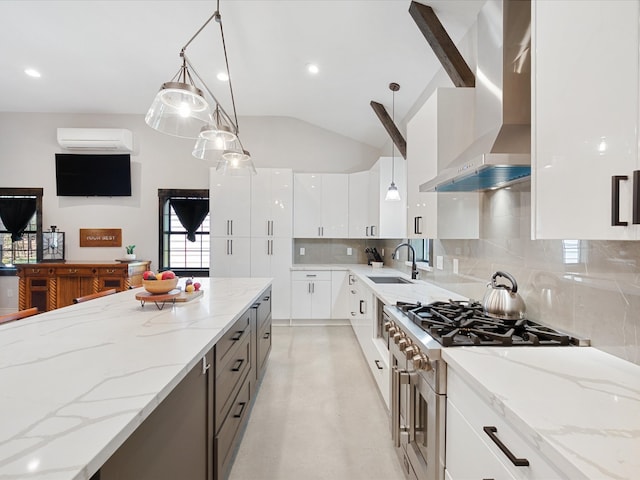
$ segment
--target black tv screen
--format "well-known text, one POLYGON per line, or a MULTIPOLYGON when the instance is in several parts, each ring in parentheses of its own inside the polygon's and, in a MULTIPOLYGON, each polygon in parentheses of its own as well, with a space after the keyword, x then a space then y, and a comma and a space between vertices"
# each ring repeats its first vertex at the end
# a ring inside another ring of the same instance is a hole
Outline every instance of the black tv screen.
POLYGON ((68 154, 56 153, 56 182, 57 196, 131 196, 131 181, 130 154, 107 154, 103 155, 89 154, 68 154))

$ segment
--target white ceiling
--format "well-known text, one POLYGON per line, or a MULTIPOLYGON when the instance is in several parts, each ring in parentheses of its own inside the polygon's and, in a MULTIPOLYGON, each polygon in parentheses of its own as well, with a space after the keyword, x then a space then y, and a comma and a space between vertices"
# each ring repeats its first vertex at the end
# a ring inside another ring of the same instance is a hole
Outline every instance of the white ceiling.
MULTIPOLYGON (((391 81, 402 85, 395 97, 395 122, 403 118, 441 66, 408 12, 410 0, 221 0, 220 5, 240 126, 243 116, 254 115, 292 116, 375 147, 383 146, 389 138, 369 104, 372 99, 384 104, 391 114, 392 93, 387 87, 391 81), (321 72, 313 77, 304 70, 308 62, 318 63, 321 72)), ((145 114, 162 82, 168 82, 179 69, 181 48, 216 9, 216 1, 122 0, 42 0, 0 0, 0 92, 0 112, 39 112, 145 114), (40 71, 43 77, 36 79, 26 76, 23 69, 31 67, 40 71)), ((224 68, 218 23, 211 22, 187 49, 187 56, 227 111, 231 112, 227 86, 214 76, 224 68)), ((455 42, 463 38, 485 0, 422 0, 432 7, 455 42)))

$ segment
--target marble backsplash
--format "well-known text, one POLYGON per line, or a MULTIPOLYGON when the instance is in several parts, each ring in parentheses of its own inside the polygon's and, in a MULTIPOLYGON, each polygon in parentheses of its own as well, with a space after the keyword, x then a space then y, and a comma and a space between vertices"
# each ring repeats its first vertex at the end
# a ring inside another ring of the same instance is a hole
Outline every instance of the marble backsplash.
MULTIPOLYGON (((434 257, 443 256, 443 269, 422 273, 421 278, 468 297, 481 300, 493 273, 500 270, 509 272, 517 279, 520 294, 526 302, 528 318, 588 339, 593 346, 640 365, 640 241, 531 240, 531 219, 530 182, 524 182, 510 188, 482 193, 480 240, 434 240, 434 257), (458 274, 453 274, 453 259, 458 260, 458 274)), ((409 273, 409 268, 402 263, 390 259, 391 251, 401 240, 299 240, 294 241, 294 263, 366 263, 365 247, 385 248, 385 264, 409 273), (298 253, 301 246, 306 248, 306 255, 302 257, 298 253), (345 255, 347 247, 354 248, 352 256, 345 255)))

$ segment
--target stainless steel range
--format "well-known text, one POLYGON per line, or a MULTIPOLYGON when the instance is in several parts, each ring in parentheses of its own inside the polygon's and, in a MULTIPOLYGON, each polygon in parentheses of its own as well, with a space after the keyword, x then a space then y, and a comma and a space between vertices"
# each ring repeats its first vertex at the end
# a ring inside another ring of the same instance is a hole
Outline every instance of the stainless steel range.
POLYGON ((421 480, 443 480, 445 475, 446 364, 441 357, 441 349, 462 346, 556 346, 589 345, 588 341, 579 339, 527 319, 509 320, 495 318, 486 314, 479 302, 467 301, 451 301, 447 302, 436 302, 426 305, 399 302, 396 306, 384 306, 384 327, 389 333, 390 368, 391 374, 391 419, 392 437, 407 478, 421 480))

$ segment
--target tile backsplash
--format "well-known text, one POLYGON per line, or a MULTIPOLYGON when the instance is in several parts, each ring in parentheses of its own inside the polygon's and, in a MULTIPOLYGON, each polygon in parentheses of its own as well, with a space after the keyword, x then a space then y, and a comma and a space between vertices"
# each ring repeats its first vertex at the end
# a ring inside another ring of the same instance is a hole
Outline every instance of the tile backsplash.
MULTIPOLYGON (((494 271, 507 271, 516 278, 519 292, 526 304, 528 318, 591 340, 592 346, 640 365, 640 241, 590 241, 574 239, 558 240, 531 240, 531 219, 530 182, 523 182, 510 188, 483 193, 480 232, 480 240, 434 240, 434 257, 443 256, 443 269, 421 273, 421 278, 471 298, 481 300, 494 271), (453 273, 454 258, 458 264, 458 274, 453 273)), ((378 250, 385 250, 385 264, 409 273, 410 269, 401 262, 391 260, 392 249, 403 240, 317 240, 297 239, 294 243, 294 263, 366 263, 365 247, 376 246, 378 250), (299 247, 304 247, 307 255, 299 256, 299 247), (353 255, 346 256, 347 247, 353 248, 353 255)))

